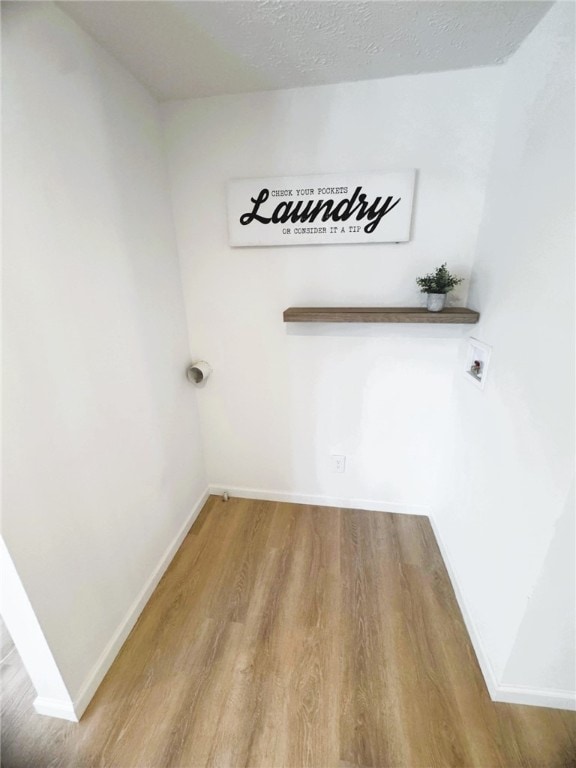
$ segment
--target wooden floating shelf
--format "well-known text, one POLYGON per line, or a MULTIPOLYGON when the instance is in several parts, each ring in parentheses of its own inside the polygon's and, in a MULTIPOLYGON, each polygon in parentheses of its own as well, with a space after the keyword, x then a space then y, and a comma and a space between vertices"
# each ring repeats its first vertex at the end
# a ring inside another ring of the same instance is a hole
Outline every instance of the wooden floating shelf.
POLYGON ((473 324, 478 322, 480 316, 478 312, 464 307, 450 307, 438 312, 430 312, 424 307, 364 307, 350 308, 322 307, 291 307, 284 311, 283 316, 284 322, 329 323, 428 323, 473 324))

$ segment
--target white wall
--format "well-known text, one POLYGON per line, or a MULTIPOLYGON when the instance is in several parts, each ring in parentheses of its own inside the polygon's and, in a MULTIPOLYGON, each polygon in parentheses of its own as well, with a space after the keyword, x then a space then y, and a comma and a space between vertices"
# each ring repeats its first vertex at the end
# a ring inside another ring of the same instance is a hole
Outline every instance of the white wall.
MULTIPOLYGON (((438 479, 438 458, 443 452, 453 373, 462 328, 323 326, 288 328, 282 322, 282 310, 291 305, 414 305, 421 301, 414 278, 447 260, 451 268, 468 277, 482 207, 502 70, 486 69, 170 103, 163 106, 175 215, 191 339, 195 353, 211 362, 215 371, 199 399, 209 481, 217 486, 345 500, 350 503, 407 511, 425 509, 433 500, 438 479), (231 249, 226 238, 226 183, 233 178, 412 168, 419 169, 411 243, 231 249), (349 460, 345 475, 332 474, 327 460, 331 453, 346 454, 349 460)), ((456 300, 465 300, 467 283, 456 300)))
POLYGON ((183 376, 189 357, 185 316, 155 101, 119 65, 52 4, 3 3, 4 231, 4 538, 70 695, 76 699, 103 669, 101 654, 122 635, 127 620, 169 547, 184 526, 205 486, 194 392, 183 376))
POLYGON ((574 466, 574 5, 560 2, 547 15, 506 66, 506 82, 474 268, 471 305, 481 311, 481 321, 474 335, 494 347, 485 391, 474 388, 458 373, 455 380, 457 416, 454 445, 455 488, 435 518, 494 680, 503 695, 517 687, 555 696, 564 704, 571 699, 560 692, 575 692, 574 599, 575 563, 573 479, 574 466))
POLYGON ((557 520, 544 562, 529 598, 524 616, 520 625, 502 678, 504 684, 530 686, 537 689, 565 690, 574 692, 576 688, 576 641, 575 637, 576 617, 576 560, 575 553, 576 527, 574 483, 572 483, 564 508, 557 520))
POLYGON ((59 715, 65 719, 77 721, 73 703, 36 616, 3 540, 0 537, 0 589, 2 618, 21 659, 36 690, 42 692, 35 703, 40 699, 40 708, 47 701, 51 703, 58 702, 59 715))

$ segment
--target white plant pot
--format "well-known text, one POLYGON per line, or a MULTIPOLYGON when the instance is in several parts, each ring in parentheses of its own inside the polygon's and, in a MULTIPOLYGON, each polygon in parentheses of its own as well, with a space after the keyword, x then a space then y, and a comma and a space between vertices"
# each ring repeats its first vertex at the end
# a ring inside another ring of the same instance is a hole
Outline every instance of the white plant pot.
POLYGON ((427 296, 427 308, 429 311, 436 312, 443 310, 446 300, 446 294, 440 294, 429 293, 427 296))

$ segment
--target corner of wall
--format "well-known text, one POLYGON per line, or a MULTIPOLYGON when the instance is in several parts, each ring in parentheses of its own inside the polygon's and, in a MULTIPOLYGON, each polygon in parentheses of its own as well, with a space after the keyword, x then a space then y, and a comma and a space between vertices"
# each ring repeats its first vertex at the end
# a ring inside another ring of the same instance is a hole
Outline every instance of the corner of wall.
POLYGON ((80 718, 80 714, 77 714, 76 709, 72 702, 67 702, 38 696, 34 701, 33 705, 36 712, 41 715, 62 719, 72 722, 78 723, 80 718))
POLYGON ((532 688, 528 687, 507 685, 500 682, 496 675, 469 606, 466 601, 464 594, 460 586, 450 553, 442 536, 437 520, 432 512, 429 517, 433 531, 441 553, 464 621, 471 641, 489 694, 492 701, 496 702, 554 708, 576 711, 576 693, 569 691, 532 688))

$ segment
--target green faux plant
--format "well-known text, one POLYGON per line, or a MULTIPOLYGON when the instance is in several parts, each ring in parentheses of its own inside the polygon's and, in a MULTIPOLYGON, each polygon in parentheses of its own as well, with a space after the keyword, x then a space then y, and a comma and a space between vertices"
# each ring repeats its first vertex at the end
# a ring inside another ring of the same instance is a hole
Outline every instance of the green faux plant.
POLYGON ((454 277, 448 270, 445 262, 433 272, 421 277, 416 278, 416 283, 420 288, 422 293, 431 294, 446 294, 463 281, 463 278, 454 277))

